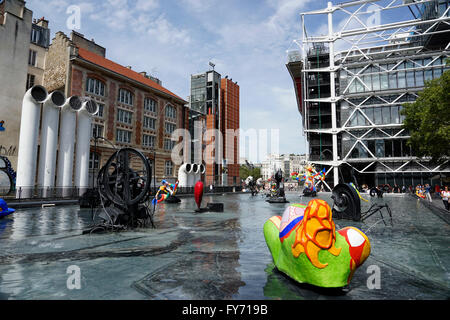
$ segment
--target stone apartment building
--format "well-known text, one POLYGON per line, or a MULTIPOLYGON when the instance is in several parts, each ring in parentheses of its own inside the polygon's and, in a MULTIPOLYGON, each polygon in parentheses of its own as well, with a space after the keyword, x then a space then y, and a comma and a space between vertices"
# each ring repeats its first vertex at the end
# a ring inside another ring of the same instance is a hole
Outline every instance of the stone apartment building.
POLYGON ((50 43, 50 36, 49 21, 43 17, 38 20, 34 19, 32 25, 30 42, 30 46, 28 58, 28 69, 26 87, 27 90, 35 85, 42 85, 44 81, 44 74, 45 66, 48 50, 50 43))
POLYGON ((21 111, 22 102, 26 87, 30 42, 30 36, 32 28, 32 11, 25 7, 25 1, 19 0, 0 1, 0 155, 8 158, 11 163, 14 170, 17 170, 17 162, 19 139, 21 111))
MULTIPOLYGON (((160 81, 151 77, 144 72, 136 72, 130 67, 123 66, 106 58, 106 49, 76 32, 71 33, 70 38, 62 32, 57 32, 49 48, 47 61, 44 76, 44 85, 48 91, 61 90, 67 97, 76 95, 82 98, 91 98, 98 104, 99 110, 93 121, 92 136, 104 137, 118 148, 123 147, 130 147, 140 150, 151 160, 156 159, 156 178, 159 184, 160 179, 176 180, 178 169, 172 161, 171 152, 177 141, 171 141, 171 136, 174 130, 188 127, 188 110, 186 106, 187 102, 162 86, 160 81)), ((97 148, 95 149, 95 140, 91 138, 90 170, 94 175, 102 167, 114 152, 110 144, 102 140, 97 140, 97 148)))

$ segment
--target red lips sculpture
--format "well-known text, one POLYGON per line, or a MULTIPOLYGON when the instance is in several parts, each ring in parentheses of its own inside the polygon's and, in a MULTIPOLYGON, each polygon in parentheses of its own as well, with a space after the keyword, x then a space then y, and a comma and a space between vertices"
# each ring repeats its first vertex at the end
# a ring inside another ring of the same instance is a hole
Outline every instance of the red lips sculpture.
POLYGON ((203 196, 204 186, 203 182, 199 181, 198 181, 195 186, 194 190, 195 200, 199 210, 201 205, 203 196))

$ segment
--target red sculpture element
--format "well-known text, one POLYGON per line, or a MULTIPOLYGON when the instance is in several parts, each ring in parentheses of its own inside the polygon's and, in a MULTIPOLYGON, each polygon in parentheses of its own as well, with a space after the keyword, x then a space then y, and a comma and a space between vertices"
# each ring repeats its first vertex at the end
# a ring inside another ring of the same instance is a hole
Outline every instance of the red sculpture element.
POLYGON ((199 181, 198 181, 195 186, 194 192, 195 198, 196 203, 198 207, 199 210, 202 202, 204 187, 204 186, 203 182, 199 181))

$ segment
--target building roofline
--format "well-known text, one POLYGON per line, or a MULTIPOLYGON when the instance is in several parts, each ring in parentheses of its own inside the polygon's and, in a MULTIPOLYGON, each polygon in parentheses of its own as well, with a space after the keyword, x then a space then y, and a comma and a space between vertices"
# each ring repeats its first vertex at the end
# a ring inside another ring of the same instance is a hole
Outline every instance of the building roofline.
POLYGON ((104 71, 108 72, 114 75, 119 78, 121 78, 136 84, 147 89, 154 91, 164 96, 172 98, 184 105, 189 103, 183 99, 170 91, 164 87, 158 84, 154 81, 145 77, 141 74, 133 70, 127 68, 113 61, 108 59, 82 48, 78 48, 78 56, 71 59, 73 60, 86 63, 97 67, 104 71))

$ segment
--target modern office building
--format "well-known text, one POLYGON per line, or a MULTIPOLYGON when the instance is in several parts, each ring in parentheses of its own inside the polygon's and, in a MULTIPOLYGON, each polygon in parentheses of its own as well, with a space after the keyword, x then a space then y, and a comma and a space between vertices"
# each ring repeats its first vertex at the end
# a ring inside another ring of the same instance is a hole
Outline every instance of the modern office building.
POLYGON ((93 121, 92 137, 97 136, 106 138, 110 143, 100 139, 95 145, 95 140, 91 139, 90 169, 92 174, 96 175, 98 170, 106 163, 115 150, 110 144, 111 142, 116 148, 129 147, 140 150, 151 160, 156 159, 155 171, 158 184, 163 178, 174 182, 177 178, 178 168, 172 160, 172 150, 178 141, 172 141, 172 133, 178 128, 187 128, 188 111, 186 101, 162 86, 160 81, 151 77, 145 72, 137 72, 128 66, 123 66, 106 58, 106 49, 76 32, 71 33, 70 38, 61 32, 57 32, 50 46, 44 76, 44 85, 48 91, 61 90, 69 97, 73 95, 94 100, 100 108, 93 121))
POLYGON ((205 162, 206 171, 204 180, 207 185, 215 185, 220 186, 235 185, 239 184, 239 133, 227 139, 227 131, 232 130, 236 133, 239 129, 240 123, 239 119, 240 109, 240 92, 238 84, 227 77, 222 78, 220 74, 213 70, 210 70, 204 73, 196 74, 191 76, 191 85, 189 126, 192 139, 191 148, 191 161, 196 163, 205 162), (214 144, 215 150, 209 157, 214 159, 214 163, 205 159, 205 153, 206 147, 211 144, 214 144), (211 130, 216 130, 222 136, 218 137, 207 137, 205 134, 211 130), (232 159, 227 159, 227 157, 232 157, 232 159))
POLYGON ((336 4, 329 2, 327 8, 301 14, 303 34, 300 51, 289 53, 287 67, 294 81, 299 110, 302 115, 304 133, 309 143, 309 161, 327 169, 327 185, 331 188, 340 182, 350 182, 353 172, 359 183, 373 186, 382 184, 415 185, 419 183, 439 183, 439 177, 450 172, 449 162, 435 167, 426 160, 415 157, 407 143, 410 134, 403 126, 403 117, 401 113, 404 104, 415 101, 425 85, 426 81, 440 77, 449 68, 445 63, 450 54, 449 0, 418 1, 375 1, 355 1, 336 4), (310 36, 308 27, 312 17, 316 24, 323 17, 329 33, 323 36, 310 36))

